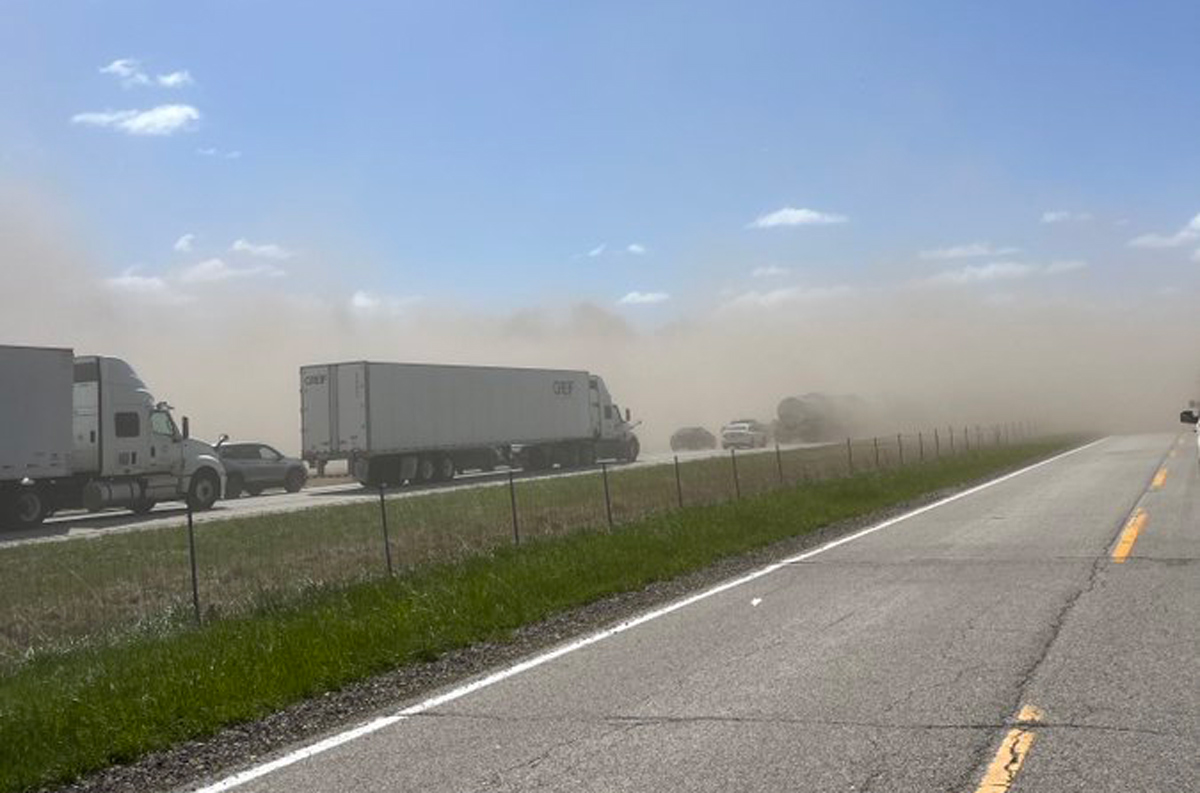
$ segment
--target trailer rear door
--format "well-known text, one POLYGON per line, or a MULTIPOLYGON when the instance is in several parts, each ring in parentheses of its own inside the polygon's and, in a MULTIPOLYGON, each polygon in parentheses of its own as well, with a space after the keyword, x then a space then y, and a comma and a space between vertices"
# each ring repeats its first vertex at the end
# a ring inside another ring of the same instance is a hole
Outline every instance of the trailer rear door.
POLYGON ((338 450, 342 455, 369 450, 367 423, 368 419, 368 383, 368 364, 359 363, 336 364, 337 396, 337 424, 338 450))
POLYGON ((336 401, 332 398, 336 391, 330 382, 333 366, 321 365, 302 367, 300 371, 301 387, 301 414, 302 454, 307 457, 328 458, 335 455, 336 441, 336 401))

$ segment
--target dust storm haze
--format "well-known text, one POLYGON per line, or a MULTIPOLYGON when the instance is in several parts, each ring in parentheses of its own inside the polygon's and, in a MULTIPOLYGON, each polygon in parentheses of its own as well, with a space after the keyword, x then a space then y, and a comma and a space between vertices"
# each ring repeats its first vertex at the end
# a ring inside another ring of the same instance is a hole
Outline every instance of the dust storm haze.
POLYGON ((112 354, 130 361, 153 393, 191 418, 194 435, 211 440, 224 431, 235 438, 265 440, 292 454, 299 450, 298 368, 301 364, 360 359, 577 368, 602 374, 618 402, 644 422, 638 432, 647 450, 663 449, 672 430, 695 423, 714 429, 734 417, 772 418, 781 397, 815 391, 860 395, 884 412, 873 432, 910 431, 937 425, 1032 420, 1047 428, 1111 431, 1177 429, 1177 412, 1197 391, 1195 348, 1197 326, 1189 297, 1112 301, 1077 299, 996 301, 983 294, 920 289, 902 283, 847 292, 828 300, 798 300, 748 308, 700 304, 673 322, 647 328, 591 301, 566 299, 558 307, 532 306, 509 313, 427 301, 410 305, 352 305, 353 283, 317 294, 300 292, 287 278, 223 282, 182 288, 178 282, 136 271, 117 276, 118 267, 97 260, 77 224, 24 195, 0 195, 0 260, 4 276, 0 343, 74 347, 77 354, 112 354))

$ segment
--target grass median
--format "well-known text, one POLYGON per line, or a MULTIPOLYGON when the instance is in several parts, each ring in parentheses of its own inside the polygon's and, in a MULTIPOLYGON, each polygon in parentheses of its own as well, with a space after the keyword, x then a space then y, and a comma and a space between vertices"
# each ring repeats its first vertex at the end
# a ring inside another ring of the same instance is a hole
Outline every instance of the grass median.
POLYGON ((194 629, 131 636, 122 642, 40 654, 0 679, 0 791, 17 791, 53 784, 187 740, 209 735, 227 725, 258 719, 291 703, 403 665, 430 660, 449 650, 483 641, 504 642, 515 629, 573 607, 697 570, 721 559, 912 500, 927 493, 967 483, 1064 448, 1063 440, 989 448, 973 454, 887 471, 807 483, 724 504, 693 507, 652 515, 609 531, 589 530, 539 539, 517 547, 497 546, 482 554, 415 567, 394 578, 312 589, 300 596, 194 629))

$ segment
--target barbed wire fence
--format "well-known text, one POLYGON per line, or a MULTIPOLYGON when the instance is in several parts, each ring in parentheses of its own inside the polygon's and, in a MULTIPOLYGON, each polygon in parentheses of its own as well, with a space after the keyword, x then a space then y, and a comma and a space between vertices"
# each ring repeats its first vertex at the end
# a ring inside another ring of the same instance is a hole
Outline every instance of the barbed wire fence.
POLYGON ((955 425, 812 445, 772 445, 761 449, 675 454, 661 464, 635 465, 611 464, 539 475, 503 472, 485 481, 423 490, 400 488, 363 489, 360 503, 194 523, 190 511, 182 528, 156 528, 88 540, 5 549, 0 557, 0 666, 40 649, 189 623, 201 623, 293 602, 308 592, 404 575, 430 563, 455 563, 499 549, 584 531, 612 531, 654 514, 734 501, 808 483, 901 469, 1035 439, 1038 429, 1029 422, 992 425, 955 425))

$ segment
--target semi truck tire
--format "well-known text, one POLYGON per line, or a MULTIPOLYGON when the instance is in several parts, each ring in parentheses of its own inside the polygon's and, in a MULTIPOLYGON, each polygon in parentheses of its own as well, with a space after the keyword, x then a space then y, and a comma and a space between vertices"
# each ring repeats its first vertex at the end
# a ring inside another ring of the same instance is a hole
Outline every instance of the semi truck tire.
POLYGON ((149 499, 139 499, 129 506, 131 510, 134 514, 141 515, 148 514, 156 505, 156 501, 149 499))
POLYGON ((195 511, 206 511, 212 508, 221 493, 219 476, 209 468, 202 468, 193 475, 187 499, 188 506, 195 511))
POLYGON ((456 469, 455 463, 452 457, 448 455, 444 455, 436 460, 437 470, 435 476, 435 481, 443 482, 450 481, 454 478, 456 469))
POLYGON ((624 458, 627 462, 635 462, 640 452, 640 443, 636 437, 631 437, 627 443, 625 451, 624 458))
POLYGON ((18 529, 34 528, 42 523, 49 511, 45 495, 36 487, 20 487, 13 491, 6 499, 0 521, 11 528, 18 529))
POLYGON ((438 470, 435 458, 427 455, 422 455, 418 461, 415 479, 418 484, 428 484, 434 481, 438 470))

